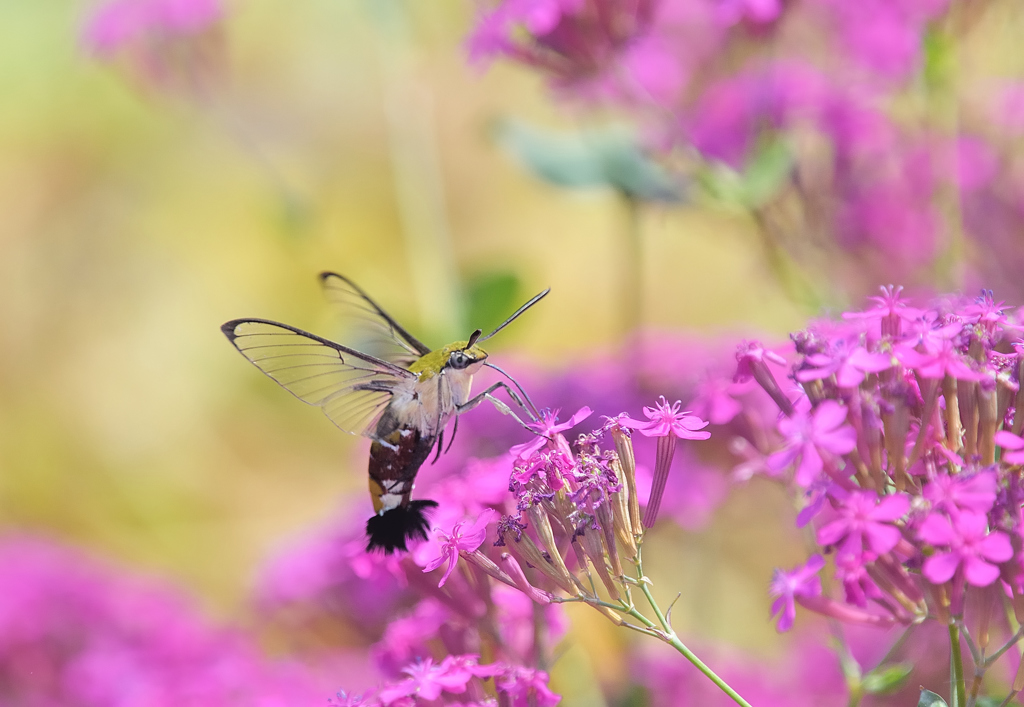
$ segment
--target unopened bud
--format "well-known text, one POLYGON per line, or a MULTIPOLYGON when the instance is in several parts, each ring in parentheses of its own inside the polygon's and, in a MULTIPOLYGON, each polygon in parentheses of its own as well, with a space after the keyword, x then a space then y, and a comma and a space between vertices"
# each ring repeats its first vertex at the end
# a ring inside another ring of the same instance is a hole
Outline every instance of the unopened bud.
POLYGON ((617 425, 611 430, 623 478, 626 484, 629 520, 631 532, 635 538, 640 536, 643 531, 641 520, 635 473, 636 469, 634 451, 629 433, 617 425))
POLYGON ((583 534, 578 536, 579 543, 587 557, 600 577, 612 599, 619 600, 621 595, 617 585, 609 573, 605 558, 605 551, 603 545, 601 532, 592 528, 587 528, 583 534))
POLYGON ((516 587, 535 602, 541 604, 549 604, 552 598, 550 594, 531 585, 525 575, 521 567, 514 557, 508 553, 502 553, 501 558, 502 565, 507 573, 513 580, 516 587))

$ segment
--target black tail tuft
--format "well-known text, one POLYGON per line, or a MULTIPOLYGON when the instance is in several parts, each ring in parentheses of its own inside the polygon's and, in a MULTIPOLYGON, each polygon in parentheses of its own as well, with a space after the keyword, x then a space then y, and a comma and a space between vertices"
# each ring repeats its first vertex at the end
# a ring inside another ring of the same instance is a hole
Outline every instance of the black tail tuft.
POLYGON ((406 541, 417 538, 426 540, 428 525, 426 511, 437 506, 437 502, 429 500, 411 501, 405 508, 400 506, 386 511, 382 514, 371 517, 366 524, 367 535, 369 539, 367 547, 368 553, 379 549, 385 554, 391 554, 397 550, 407 551, 406 541))

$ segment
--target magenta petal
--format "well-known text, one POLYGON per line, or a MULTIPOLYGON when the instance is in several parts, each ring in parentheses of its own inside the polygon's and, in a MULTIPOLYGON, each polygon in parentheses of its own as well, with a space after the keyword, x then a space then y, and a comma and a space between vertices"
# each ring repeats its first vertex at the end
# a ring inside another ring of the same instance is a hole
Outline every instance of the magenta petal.
POLYGON ((377 697, 384 706, 388 705, 397 700, 409 696, 415 691, 415 687, 412 681, 406 680, 394 685, 385 687, 378 693, 377 697))
POLYGON ((977 557, 971 556, 964 559, 965 578, 969 584, 980 587, 987 586, 993 583, 999 577, 999 569, 994 565, 988 563, 977 557))
POLYGON ((822 448, 834 454, 841 455, 849 453, 856 447, 857 439, 856 431, 853 427, 846 425, 834 431, 818 435, 815 440, 816 444, 822 448))
POLYGON ((420 683, 417 695, 418 699, 421 700, 432 701, 437 699, 440 695, 442 690, 442 686, 433 680, 425 680, 420 683))
POLYGON ((429 561, 424 567, 422 571, 425 573, 430 572, 437 568, 442 564, 449 559, 449 554, 443 550, 440 555, 429 561))
POLYGON ((815 428, 820 431, 833 430, 840 425, 846 420, 847 414, 846 408, 833 400, 824 400, 815 410, 813 414, 813 423, 815 428))
POLYGON ((818 530, 817 537, 818 544, 824 546, 835 544, 847 534, 849 527, 848 519, 842 518, 827 524, 818 530))
POLYGON ((577 411, 564 425, 559 425, 554 428, 557 431, 563 431, 571 428, 590 416, 593 412, 591 408, 587 406, 584 406, 577 411))
POLYGON ((954 532, 949 519, 944 515, 937 513, 931 513, 918 528, 918 537, 928 543, 935 546, 950 545, 957 536, 954 532))
POLYGON ((675 430, 673 434, 680 439, 697 440, 705 440, 711 438, 711 433, 706 431, 675 430))
POLYGON ((449 563, 438 585, 439 588, 444 585, 456 566, 459 556, 458 552, 453 549, 452 550, 447 558, 449 563))
POLYGON ((910 369, 915 369, 924 365, 932 360, 932 357, 921 353, 912 348, 906 347, 897 347, 895 350, 896 357, 904 366, 910 369))
POLYGON ((923 573, 928 580, 935 584, 943 584, 951 579, 960 563, 960 556, 952 553, 947 552, 935 555, 927 559, 923 566, 923 573))
POLYGON ((457 542, 457 546, 460 551, 472 552, 479 548, 486 538, 487 527, 496 513, 493 509, 485 509, 469 529, 462 532, 461 537, 457 542))
POLYGON ((999 531, 995 531, 983 539, 978 546, 979 554, 988 560, 995 562, 1004 562, 1010 559, 1014 553, 1010 540, 1005 533, 999 531))
POLYGON ((781 632, 785 632, 791 629, 795 619, 795 604, 791 596, 781 596, 772 604, 771 611, 773 616, 778 615, 777 631, 781 632))
POLYGON ((731 421, 744 408, 738 401, 727 395, 721 395, 713 398, 710 404, 708 414, 710 421, 717 425, 725 424, 731 421))
POLYGON ((650 424, 650 420, 641 421, 632 418, 624 414, 618 417, 617 422, 620 427, 635 429, 646 427, 650 424))
POLYGON ((774 472, 778 472, 789 466, 795 459, 800 451, 800 446, 791 446, 767 456, 765 463, 768 469, 774 472))
POLYGON ((842 365, 836 375, 836 384, 841 387, 846 388, 852 388, 857 386, 864 381, 866 375, 863 371, 847 362, 842 365))
POLYGON ((809 557, 805 565, 804 570, 809 576, 815 574, 821 570, 825 565, 825 559, 820 555, 816 554, 809 557))
POLYGON ((1006 449, 1015 450, 1024 449, 1024 438, 1004 430, 996 432, 994 439, 996 444, 1006 449))
POLYGON ((694 431, 702 429, 708 426, 710 422, 700 419, 698 416, 687 415, 678 420, 677 418, 676 425, 681 426, 687 430, 691 430, 694 431))
POLYGON ((894 521, 904 516, 909 512, 911 504, 910 500, 906 495, 900 494, 894 494, 883 499, 869 514, 870 519, 877 521, 894 521))
POLYGON ((806 444, 803 448, 803 455, 799 466, 796 472, 794 479, 797 484, 803 487, 809 487, 821 472, 823 468, 823 462, 820 455, 813 444, 806 444))
POLYGON ((893 549, 899 542, 902 535, 899 529, 894 526, 874 523, 872 524, 867 524, 863 531, 866 537, 868 545, 872 551, 878 554, 883 554, 893 549))
MULTIPOLYGON (((812 380, 818 380, 823 379, 831 375, 831 370, 828 368, 810 368, 798 371, 795 375, 796 379, 801 382, 806 382, 812 380)), ((839 385, 846 385, 840 382, 839 382, 839 385)))
POLYGON ((878 372, 886 370, 893 365, 891 356, 887 354, 877 353, 869 353, 863 347, 859 347, 851 353, 848 359, 848 364, 862 371, 871 372, 878 372))
POLYGON ((515 457, 526 459, 545 445, 548 441, 546 437, 538 435, 528 442, 512 446, 509 451, 515 457))

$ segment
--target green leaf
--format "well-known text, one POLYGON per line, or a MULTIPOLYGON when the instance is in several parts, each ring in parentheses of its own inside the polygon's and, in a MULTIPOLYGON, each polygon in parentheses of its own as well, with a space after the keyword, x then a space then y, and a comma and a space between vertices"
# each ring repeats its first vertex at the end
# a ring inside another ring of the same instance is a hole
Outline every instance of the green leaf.
POLYGON ((470 277, 466 285, 466 293, 468 302, 467 313, 469 327, 479 327, 486 332, 498 325, 521 304, 520 297, 521 284, 517 275, 510 271, 493 271, 478 274, 470 277))
POLYGON ((1003 703, 1002 699, 986 696, 981 696, 976 700, 975 705, 977 707, 1000 707, 1003 703))
POLYGON ((770 140, 761 145, 748 165, 743 177, 744 189, 749 206, 756 207, 769 202, 789 180, 793 167, 793 161, 790 151, 782 140, 770 140))
POLYGON ((741 173, 722 163, 710 163, 698 176, 699 183, 711 197, 725 204, 747 209, 757 209, 772 200, 790 180, 794 164, 793 156, 784 141, 776 139, 762 141, 741 173))
POLYGON ((922 73, 926 85, 933 90, 940 89, 947 86, 955 69, 955 58, 956 44, 954 38, 937 28, 930 28, 925 34, 922 41, 922 50, 924 58, 922 73))
POLYGON ((631 132, 622 128, 606 128, 569 133, 544 130, 516 120, 501 120, 495 124, 494 133, 497 141, 511 153, 533 174, 554 185, 572 189, 609 187, 628 197, 647 201, 674 202, 684 199, 685 185, 644 152, 631 132))
POLYGON ((871 671, 863 678, 862 685, 863 690, 869 694, 884 694, 895 691, 902 687, 914 667, 912 663, 905 662, 885 666, 881 666, 871 671))
POLYGON ((937 694, 928 690, 922 689, 917 707, 948 707, 948 706, 944 699, 937 694))

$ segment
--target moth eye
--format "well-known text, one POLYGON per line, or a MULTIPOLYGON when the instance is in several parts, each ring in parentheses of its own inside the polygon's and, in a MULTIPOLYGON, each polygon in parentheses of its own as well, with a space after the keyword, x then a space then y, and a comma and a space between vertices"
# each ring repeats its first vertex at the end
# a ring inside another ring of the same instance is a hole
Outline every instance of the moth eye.
POLYGON ((453 368, 460 369, 466 368, 471 360, 462 352, 453 352, 450 357, 449 363, 453 368))

